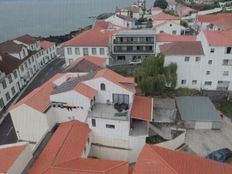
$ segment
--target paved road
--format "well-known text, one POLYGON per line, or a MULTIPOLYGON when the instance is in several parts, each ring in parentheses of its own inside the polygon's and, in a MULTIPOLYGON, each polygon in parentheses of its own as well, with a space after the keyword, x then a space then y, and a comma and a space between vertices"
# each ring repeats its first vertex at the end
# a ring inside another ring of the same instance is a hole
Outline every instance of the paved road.
MULTIPOLYGON (((64 59, 59 59, 59 58, 55 60, 53 61, 55 62, 50 63, 47 67, 42 70, 34 80, 28 87, 22 95, 21 98, 22 98, 28 94, 34 89, 38 87, 49 79, 57 73, 62 71, 64 67, 65 62, 64 59)), ((11 114, 8 114, 3 122, 0 126, 0 145, 14 143, 17 141, 17 138, 13 125, 10 115, 11 114)))

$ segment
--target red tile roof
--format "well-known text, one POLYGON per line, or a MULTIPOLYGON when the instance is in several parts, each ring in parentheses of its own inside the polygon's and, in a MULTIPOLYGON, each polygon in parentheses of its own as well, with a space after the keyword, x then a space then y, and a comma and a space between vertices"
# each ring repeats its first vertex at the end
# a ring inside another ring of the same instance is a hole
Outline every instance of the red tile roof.
POLYGON ((44 40, 40 42, 40 45, 42 49, 46 49, 51 47, 56 43, 44 40))
POLYGON ((70 40, 64 43, 64 46, 101 46, 108 47, 110 37, 118 31, 118 30, 114 28, 110 28, 110 25, 112 25, 108 22, 97 22, 94 27, 94 28, 91 29, 83 32, 70 40))
POLYGON ((53 89, 55 86, 52 82, 63 76, 63 74, 56 74, 56 75, 51 78, 51 79, 41 86, 33 90, 33 91, 18 102, 15 105, 11 106, 9 110, 12 110, 24 104, 25 104, 35 109, 40 112, 44 112, 49 108, 50 104, 50 95, 53 90, 53 89))
POLYGON ((231 174, 232 170, 232 166, 228 164, 216 162, 217 161, 210 161, 204 158, 192 155, 185 152, 175 151, 170 150, 155 146, 156 145, 145 145, 137 161, 134 169, 133 174, 231 174))
POLYGON ((196 41, 190 42, 190 41, 188 42, 177 42, 164 44, 159 46, 160 50, 160 52, 166 55, 204 55, 204 53, 201 42, 200 41, 196 41))
POLYGON ((17 58, 14 57, 6 53, 1 53, 0 51, 0 71, 5 73, 7 75, 13 72, 13 71, 17 69, 22 62, 22 61, 17 58))
POLYGON ((75 61, 69 66, 63 71, 65 72, 86 72, 95 71, 104 67, 106 63, 106 58, 91 56, 84 56, 86 57, 79 58, 75 61))
POLYGON ((70 172, 72 174, 128 174, 129 168, 128 162, 122 161, 103 160, 95 159, 89 159, 91 158, 85 159, 81 158, 56 166, 58 167, 52 168, 45 173, 46 174, 66 174, 70 172))
POLYGON ((26 145, 16 145, 18 146, 13 146, 9 147, 5 146, 6 147, 0 147, 0 173, 3 174, 7 173, 10 168, 14 163, 22 152, 23 152, 26 147, 26 145))
POLYGON ((96 90, 85 84, 81 82, 81 83, 78 84, 74 89, 74 90, 83 95, 89 98, 90 99, 92 99, 96 96, 97 92, 96 90))
POLYGON ((223 29, 226 30, 232 30, 232 14, 230 13, 219 13, 219 14, 203 15, 199 15, 198 17, 198 21, 202 23, 208 23, 213 24, 217 26, 225 28, 223 29))
POLYGON ((131 92, 135 93, 135 89, 133 85, 133 87, 129 87, 128 84, 132 84, 135 85, 135 81, 133 77, 125 77, 109 69, 105 68, 106 69, 99 70, 96 74, 94 78, 98 78, 102 77, 105 78, 110 81, 122 87, 131 92))
POLYGON ((131 118, 137 119, 145 121, 151 121, 153 116, 153 99, 150 97, 136 96, 135 95, 134 100, 131 111, 131 118))
POLYGON ((156 35, 156 38, 158 42, 171 42, 186 41, 196 41, 197 36, 196 38, 196 36, 184 35, 173 35, 165 33, 160 33, 156 35))
POLYGON ((232 46, 232 31, 204 31, 204 34, 210 46, 232 46))
POLYGON ((121 161, 100 160, 96 159, 89 159, 91 158, 86 159, 82 158, 82 154, 85 146, 88 140, 90 130, 87 124, 77 121, 72 121, 70 122, 62 123, 58 128, 45 148, 37 160, 29 171, 29 174, 96 174, 128 174, 129 167, 127 162, 121 161))
POLYGON ((163 13, 156 14, 158 15, 153 15, 152 18, 154 20, 180 20, 180 18, 176 16, 171 15, 161 12, 163 13))
POLYGON ((41 174, 51 167, 59 165, 69 161, 77 159, 81 157, 89 135, 90 130, 87 124, 79 121, 69 121, 71 122, 61 123, 48 143, 32 167, 29 171, 30 174, 41 174))
POLYGON ((39 40, 37 37, 31 36, 27 34, 23 35, 19 37, 14 39, 15 40, 19 41, 26 44, 32 44, 39 40))

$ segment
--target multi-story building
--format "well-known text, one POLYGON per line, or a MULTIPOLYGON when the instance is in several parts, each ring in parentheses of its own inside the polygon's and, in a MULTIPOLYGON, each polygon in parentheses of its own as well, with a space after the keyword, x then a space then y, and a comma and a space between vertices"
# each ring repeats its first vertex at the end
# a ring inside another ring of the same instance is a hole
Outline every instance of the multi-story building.
POLYGON ((198 40, 202 41, 203 48, 205 55, 206 58, 205 63, 203 68, 203 72, 202 76, 205 76, 204 81, 202 82, 204 86, 204 89, 209 90, 227 90, 231 91, 232 89, 232 68, 231 70, 232 62, 232 31, 206 31, 204 32, 203 32, 198 35, 198 40))
POLYGON ((125 64, 130 64, 141 63, 143 59, 150 55, 154 55, 155 53, 155 43, 156 45, 155 36, 155 31, 151 29, 145 29, 141 30, 124 30, 120 31, 113 35, 110 42, 111 48, 111 55, 112 57, 110 61, 110 65, 125 64))
POLYGON ((18 138, 21 140, 34 143, 34 151, 51 128, 57 123, 61 123, 73 120, 78 120, 82 122, 88 123, 92 133, 91 139, 92 143, 91 155, 96 157, 105 159, 116 159, 127 160, 133 162, 137 159, 138 154, 145 142, 145 140, 148 135, 149 123, 152 119, 153 111, 153 99, 148 97, 135 96, 135 85, 134 78, 128 77, 124 77, 108 69, 101 69, 98 71, 94 71, 87 73, 73 73, 58 74, 41 87, 37 89, 13 106, 11 108, 10 112, 18 138), (114 154, 110 157, 108 153, 114 154), (24 124, 29 124, 26 128, 24 124), (36 123, 31 125, 31 122, 36 123), (39 99, 41 102, 37 102, 39 99))
POLYGON ((55 45, 50 45, 51 49, 47 44, 47 50, 43 50, 46 48, 42 48, 40 44, 40 39, 36 38, 29 35, 24 35, 13 40, 9 40, 0 44, 0 87, 1 91, 0 96, 0 111, 8 105, 8 104, 20 91, 31 79, 47 62, 45 62, 46 57, 54 58, 56 54, 56 50, 55 45))
POLYGON ((108 47, 109 43, 109 38, 117 31, 122 28, 108 22, 103 21, 101 22, 96 22, 92 29, 85 31, 68 41, 64 43, 64 52, 66 64, 67 66, 69 65, 75 60, 84 56, 95 56, 105 58, 109 58, 109 51, 108 47))
POLYGON ((165 44, 159 46, 161 53, 165 54, 165 65, 172 63, 176 63, 178 68, 177 71, 178 79, 177 83, 177 87, 186 87, 195 89, 212 90, 223 91, 232 90, 232 86, 231 77, 232 73, 231 69, 232 61, 231 57, 232 51, 232 31, 206 31, 200 33, 197 37, 198 41, 182 42, 176 42, 165 44))

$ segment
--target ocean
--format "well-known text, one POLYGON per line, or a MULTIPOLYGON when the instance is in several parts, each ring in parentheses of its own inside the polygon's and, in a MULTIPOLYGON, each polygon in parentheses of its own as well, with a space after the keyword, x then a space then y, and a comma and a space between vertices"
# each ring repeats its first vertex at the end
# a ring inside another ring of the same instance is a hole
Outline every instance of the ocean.
MULTIPOLYGON (((114 12, 117 6, 120 7, 124 7, 130 5, 137 0, 0 0, 0 42, 13 38, 26 33, 37 36, 41 36, 45 37, 51 35, 61 35, 66 34, 74 30, 84 27, 93 23, 95 19, 89 17, 93 16, 97 16, 102 13, 107 12, 114 12)), ((148 0, 147 6, 151 6, 155 0, 148 0)))

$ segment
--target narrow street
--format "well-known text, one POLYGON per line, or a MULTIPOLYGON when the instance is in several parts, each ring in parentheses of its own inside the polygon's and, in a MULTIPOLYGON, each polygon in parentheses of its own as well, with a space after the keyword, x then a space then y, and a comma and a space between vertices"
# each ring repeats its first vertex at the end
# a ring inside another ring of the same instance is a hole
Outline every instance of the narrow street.
MULTIPOLYGON (((41 85, 57 73, 62 72, 62 71, 64 68, 65 64, 65 60, 63 59, 58 58, 55 60, 42 70, 34 80, 27 88, 20 98, 19 100, 26 96, 28 94, 34 89, 40 86, 41 85)), ((13 143, 17 142, 17 138, 10 115, 11 114, 8 114, 2 124, 0 124, 0 145, 13 143)))

